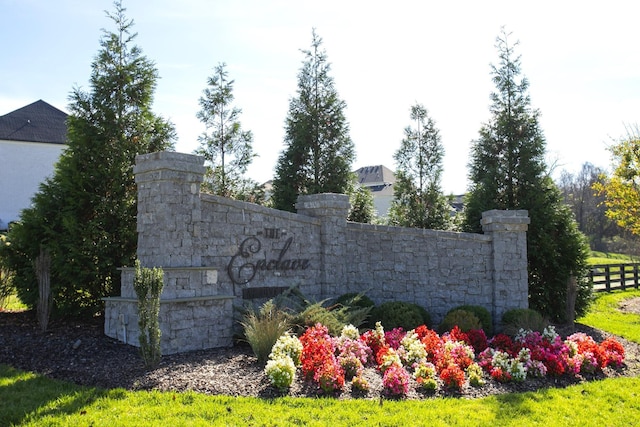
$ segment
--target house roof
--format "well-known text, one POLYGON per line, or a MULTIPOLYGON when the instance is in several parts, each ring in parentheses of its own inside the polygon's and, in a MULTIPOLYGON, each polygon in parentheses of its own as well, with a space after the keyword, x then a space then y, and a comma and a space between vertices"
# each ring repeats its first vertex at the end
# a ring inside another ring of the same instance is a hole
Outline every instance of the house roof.
POLYGON ((396 182, 395 176, 393 171, 383 165, 378 165, 374 166, 368 166, 359 168, 356 172, 358 176, 358 183, 362 185, 368 186, 388 184, 392 184, 396 182))
POLYGON ((66 140, 67 129, 66 124, 67 114, 60 110, 41 100, 37 101, 0 117, 0 140, 6 140, 36 142, 60 144, 64 144, 66 140))

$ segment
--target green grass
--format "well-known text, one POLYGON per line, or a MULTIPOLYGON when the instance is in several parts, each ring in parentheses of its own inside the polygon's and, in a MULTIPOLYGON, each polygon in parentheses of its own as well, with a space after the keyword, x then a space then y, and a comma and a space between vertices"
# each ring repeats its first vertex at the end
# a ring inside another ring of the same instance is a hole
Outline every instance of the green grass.
MULTIPOLYGON (((546 389, 533 392, 499 395, 480 399, 436 398, 421 401, 355 400, 346 401, 327 398, 290 398, 265 399, 202 395, 192 392, 179 393, 163 392, 131 392, 120 389, 108 390, 81 387, 0 365, 0 426, 173 426, 197 426, 222 425, 226 426, 365 425, 397 426, 405 425, 452 426, 460 425, 487 426, 625 426, 640 425, 640 378, 615 378, 583 383, 562 389, 546 389)), ((640 343, 640 316, 618 313, 617 304, 623 299, 640 296, 640 291, 628 291, 598 295, 591 312, 578 321, 622 336, 640 343)))
POLYGON ((24 304, 21 301, 16 295, 11 295, 4 300, 0 301, 0 309, 7 311, 22 311, 27 309, 28 307, 24 304))
POLYGON ((626 290, 597 294, 594 301, 587 314, 578 320, 579 322, 623 337, 640 344, 640 315, 628 313, 624 313, 618 310, 618 306, 622 300, 640 296, 640 290, 626 290))
POLYGON ((281 398, 270 400, 203 395, 192 392, 179 393, 139 392, 85 388, 0 366, 0 425, 42 426, 46 425, 67 426, 202 426, 217 425, 234 426, 337 425, 414 425, 447 426, 457 425, 496 426, 574 425, 589 426, 640 424, 640 378, 623 378, 584 383, 564 389, 550 389, 518 394, 509 394, 479 399, 431 399, 424 401, 398 401, 356 400, 344 401, 326 398, 281 398))
POLYGON ((615 264, 637 262, 636 258, 632 256, 624 254, 593 251, 592 250, 588 261, 588 265, 611 264, 615 264))
POLYGON ((591 256, 593 257, 611 259, 619 260, 632 261, 635 259, 632 255, 618 253, 606 252, 595 251, 591 251, 591 256))

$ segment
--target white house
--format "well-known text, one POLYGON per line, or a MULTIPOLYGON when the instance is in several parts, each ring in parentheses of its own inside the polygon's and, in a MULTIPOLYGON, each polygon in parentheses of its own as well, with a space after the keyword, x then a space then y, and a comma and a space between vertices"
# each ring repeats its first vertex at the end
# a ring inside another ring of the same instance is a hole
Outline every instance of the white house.
POLYGON ((53 174, 54 167, 65 147, 67 129, 66 124, 67 114, 41 100, 40 100, 0 117, 0 230, 6 230, 9 223, 19 219, 20 212, 31 205, 31 199, 38 190, 41 183, 53 174))
POLYGON ((362 167, 355 171, 359 185, 368 188, 373 193, 374 207, 378 216, 383 217, 387 215, 392 202, 394 198, 394 191, 393 186, 396 182, 395 173, 383 165, 377 165, 362 167))

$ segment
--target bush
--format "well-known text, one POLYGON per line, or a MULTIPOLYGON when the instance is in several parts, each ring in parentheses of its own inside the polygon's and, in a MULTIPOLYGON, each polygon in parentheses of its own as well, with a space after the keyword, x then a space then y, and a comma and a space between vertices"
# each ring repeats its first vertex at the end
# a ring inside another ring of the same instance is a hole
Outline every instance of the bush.
POLYGON ((478 318, 471 312, 464 310, 453 310, 447 314, 439 326, 440 333, 444 333, 450 331, 456 326, 463 332, 467 332, 470 330, 481 329, 481 324, 478 318))
POLYGON ((327 327, 332 335, 339 335, 344 326, 351 324, 357 327, 363 324, 369 315, 372 308, 371 306, 365 306, 361 307, 357 305, 350 306, 337 303, 326 307, 327 300, 316 302, 312 302, 306 299, 297 287, 292 287, 278 297, 278 304, 286 307, 295 314, 290 317, 291 324, 295 326, 296 330, 299 334, 303 333, 306 328, 313 326, 319 323, 327 327))
POLYGON ((257 313, 253 310, 249 310, 243 317, 241 324, 243 328, 245 338, 260 363, 265 363, 276 341, 289 329, 290 325, 289 319, 286 313, 278 308, 272 300, 265 302, 257 313))
POLYGON ((475 315, 478 319, 480 321, 481 327, 485 332, 487 336, 493 336, 493 328, 492 317, 489 311, 485 308, 481 306, 475 305, 463 305, 452 309, 449 312, 456 310, 462 310, 467 311, 475 315))
POLYGON ((163 270, 158 268, 142 268, 138 259, 135 264, 134 289, 138 299, 138 317, 140 350, 144 363, 147 368, 153 368, 160 362, 161 354, 161 332, 159 324, 160 298, 163 287, 163 270))
POLYGON ((548 326, 549 322, 538 312, 532 309, 512 309, 505 312, 502 317, 503 331, 506 335, 515 336, 520 329, 541 332, 548 326))
POLYGON ((407 331, 414 329, 421 325, 431 326, 431 318, 427 311, 423 308, 416 304, 399 301, 393 301, 384 303, 376 307, 372 310, 369 323, 374 324, 379 321, 385 328, 389 330, 400 327, 407 331))
POLYGON ((336 305, 341 305, 350 308, 356 308, 354 307, 363 308, 374 307, 375 303, 368 297, 362 293, 346 293, 337 298, 335 302, 336 305))

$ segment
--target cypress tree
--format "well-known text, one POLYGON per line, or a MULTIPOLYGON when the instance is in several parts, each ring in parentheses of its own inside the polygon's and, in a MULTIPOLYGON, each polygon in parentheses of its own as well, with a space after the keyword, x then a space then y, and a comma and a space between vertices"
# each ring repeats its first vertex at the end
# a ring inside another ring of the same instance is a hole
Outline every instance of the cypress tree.
POLYGON ((340 99, 334 86, 326 53, 321 47, 323 41, 313 30, 311 50, 303 51, 306 58, 298 76, 298 84, 297 97, 291 99, 285 127, 285 148, 278 160, 273 186, 272 202, 274 207, 282 210, 295 211, 295 203, 299 194, 338 193, 346 193, 350 184, 352 163, 355 156, 353 143, 349 135, 349 127, 344 114, 346 103, 340 99))
POLYGON ((500 61, 498 66, 492 66, 493 81, 497 91, 491 94, 490 120, 480 128, 480 138, 473 143, 469 168, 470 189, 466 200, 464 228, 469 231, 480 232, 480 220, 482 212, 491 209, 527 209, 531 220, 527 237, 529 288, 529 306, 554 320, 564 320, 566 313, 567 285, 570 276, 576 276, 579 286, 576 308, 576 315, 584 313, 589 303, 591 288, 586 278, 588 247, 585 237, 579 230, 570 210, 562 201, 561 193, 550 177, 544 159, 546 142, 538 121, 540 112, 531 108, 528 92, 529 83, 525 77, 520 78, 521 68, 520 56, 515 56, 515 45, 509 45, 508 36, 503 30, 496 42, 500 61))
POLYGON ((158 74, 153 63, 143 55, 141 49, 133 44, 136 34, 132 33, 133 21, 126 18, 121 2, 114 2, 115 13, 106 15, 115 23, 115 30, 111 32, 105 30, 100 40, 100 48, 91 66, 90 92, 75 87, 70 95, 67 146, 56 166, 53 177, 46 181, 34 197, 32 207, 23 212, 19 221, 9 234, 11 245, 6 255, 11 269, 16 272, 15 282, 20 298, 32 308, 37 300, 37 285, 31 264, 43 246, 51 253, 51 281, 55 307, 59 314, 94 314, 102 309, 102 297, 119 295, 119 267, 133 264, 136 252, 136 234, 137 194, 132 170, 137 154, 172 149, 175 132, 170 123, 154 114, 151 110, 158 74))

